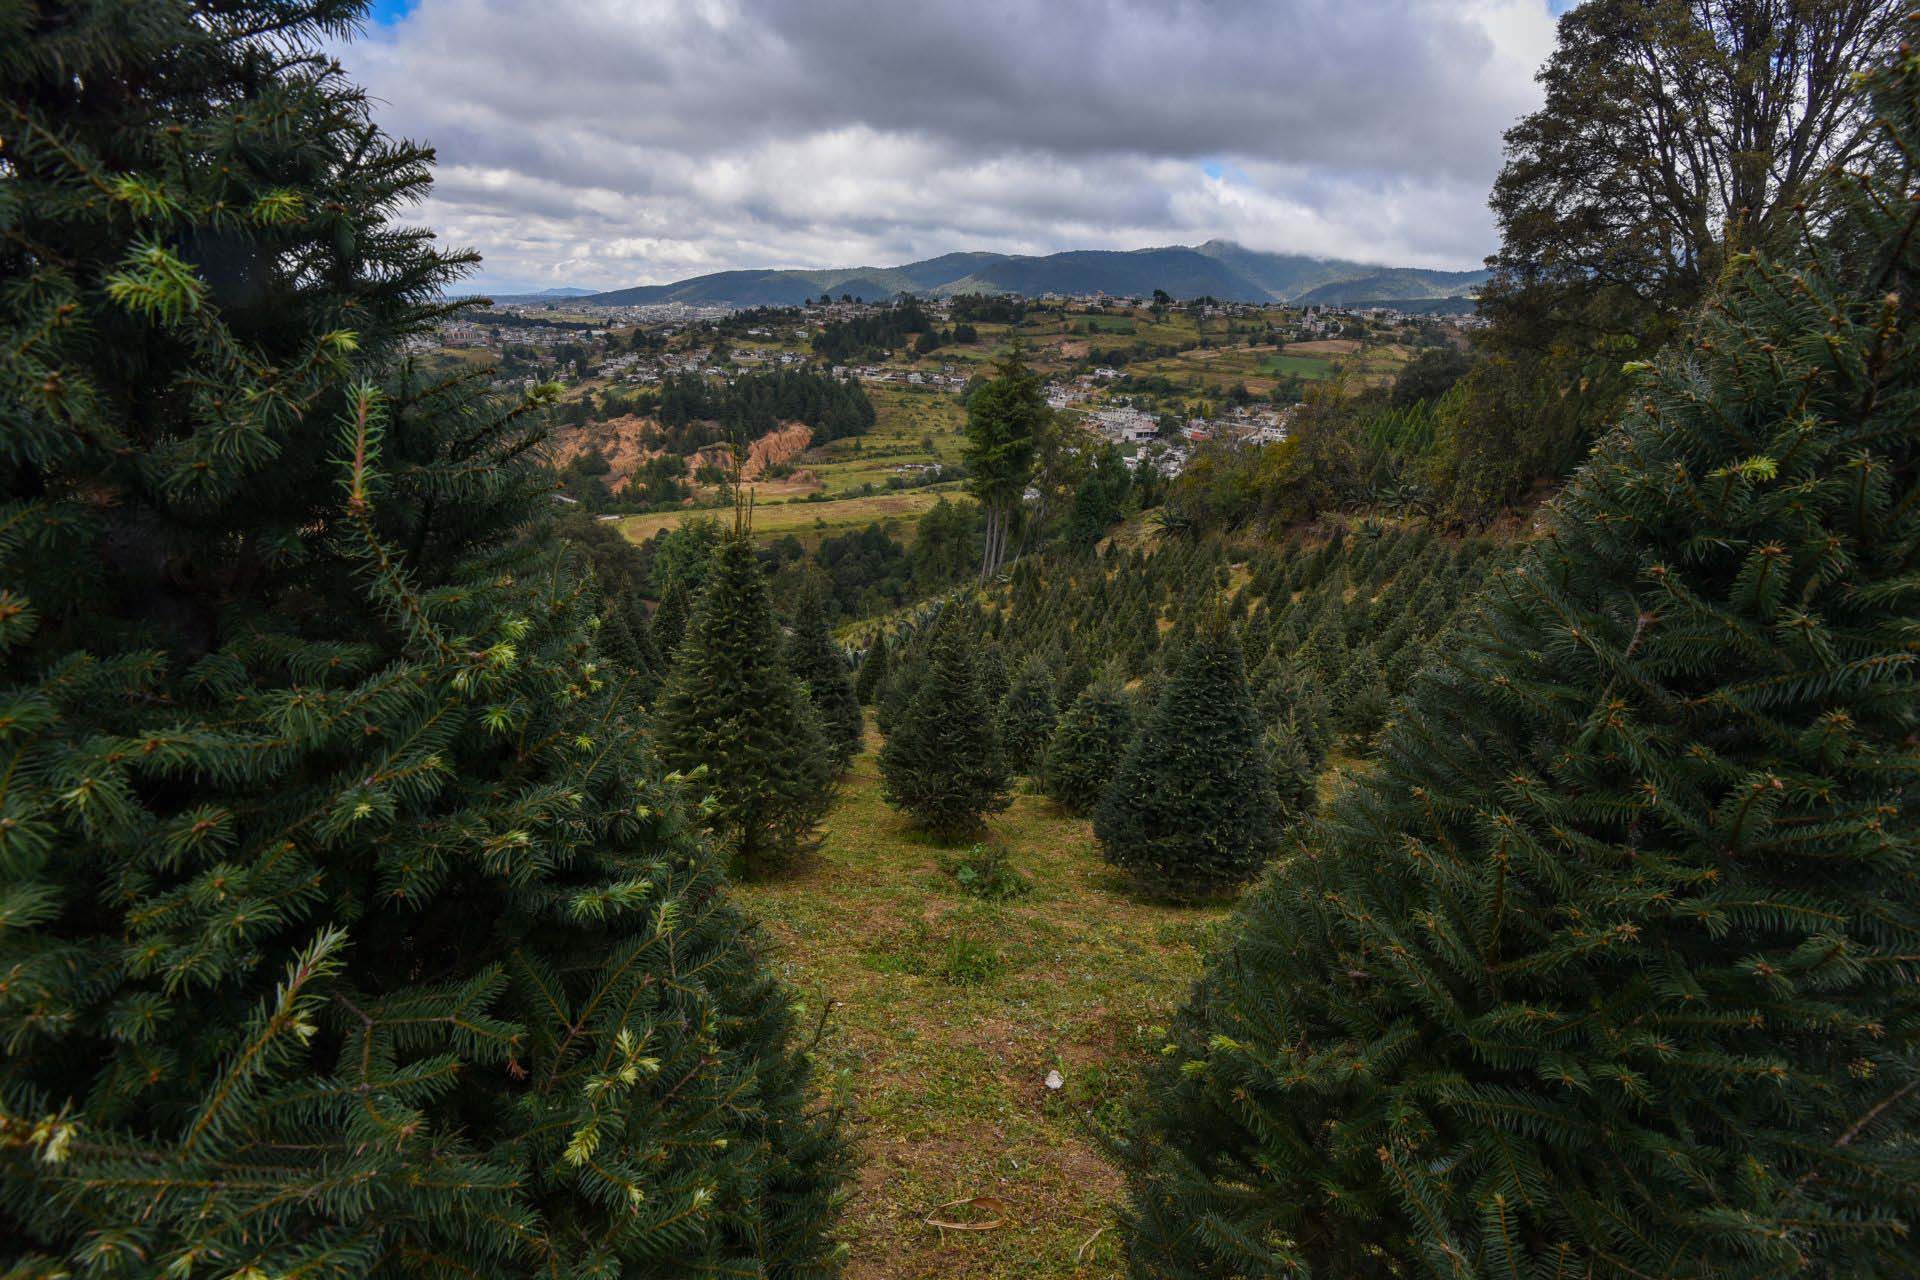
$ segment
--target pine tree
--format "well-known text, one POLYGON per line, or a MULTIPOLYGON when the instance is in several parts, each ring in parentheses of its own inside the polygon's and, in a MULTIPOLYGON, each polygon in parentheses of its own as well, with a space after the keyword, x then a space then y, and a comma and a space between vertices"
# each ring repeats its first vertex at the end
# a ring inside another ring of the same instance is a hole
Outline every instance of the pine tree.
POLYGON ((909 813, 917 823, 945 841, 977 832, 985 815, 1003 810, 1010 801, 1010 777, 995 735, 992 715, 978 685, 977 665, 959 623, 946 620, 932 639, 925 669, 890 729, 879 755, 885 800, 909 813))
POLYGON ((981 695, 988 707, 997 715, 999 707, 1011 689, 1011 675, 1004 651, 998 643, 991 641, 980 647, 975 657, 977 679, 981 695))
POLYGON ((812 846, 831 797, 833 758, 820 722, 787 663, 782 638, 763 571, 744 527, 737 527, 715 548, 704 588, 689 622, 655 715, 660 754, 667 764, 686 773, 706 765, 705 785, 711 794, 709 823, 744 875, 758 877, 789 863, 812 846))
POLYGON ((664 681, 667 664, 658 643, 645 604, 637 593, 627 593, 616 606, 625 616, 636 659, 635 670, 639 677, 636 687, 643 704, 652 706, 664 681))
POLYGON ((1261 739, 1283 821, 1304 815, 1313 806, 1318 781, 1320 761, 1294 722, 1288 720, 1269 725, 1261 739))
POLYGON ((829 747, 836 774, 842 771, 859 748, 865 724, 847 667, 846 657, 829 632, 818 591, 810 587, 803 590, 787 647, 788 667, 804 683, 829 747))
POLYGON ((977 497, 984 520, 983 558, 979 575, 984 579, 998 572, 1007 559, 1012 522, 1030 478, 1036 451, 1051 419, 1040 377, 1025 363, 1024 350, 1017 332, 1007 350, 993 363, 993 376, 978 386, 968 398, 964 453, 969 490, 977 497))
POLYGON ((924 678, 926 667, 925 657, 921 653, 904 652, 896 656, 876 698, 875 723, 883 734, 890 734, 924 678))
POLYGON ((1091 812, 1114 777, 1126 753, 1134 730, 1133 710, 1130 698, 1110 681, 1100 680, 1089 686, 1061 718, 1045 758, 1042 777, 1045 792, 1071 814, 1082 815, 1091 812))
POLYGON ((595 662, 592 585, 538 531, 551 502, 536 413, 488 400, 474 376, 423 382, 395 363, 402 340, 431 326, 467 260, 386 219, 427 192, 429 153, 386 137, 322 49, 364 13, 361 4, 142 3, 0 9, 0 281, 0 584, 0 1257, 13 1275, 273 1276, 817 1274, 831 1267, 830 1213, 847 1165, 832 1123, 813 1112, 791 1006, 655 760, 625 681, 595 662))
POLYGON ((1019 679, 1014 682, 1001 706, 998 722, 999 737, 1010 771, 1016 774, 1029 774, 1037 771, 1044 758, 1058 719, 1053 680, 1044 662, 1035 657, 1023 665, 1019 679))
POLYGON ((860 706, 866 707, 875 705, 888 679, 890 660, 889 643, 885 632, 876 632, 860 667, 855 686, 856 697, 860 706))
POLYGON ((1920 944, 1920 687, 1914 679, 1915 562, 1920 560, 1920 242, 1912 234, 1920 150, 1920 63, 1907 52, 1877 80, 1874 168, 1838 183, 1835 203, 1788 257, 1743 257, 1680 345, 1641 373, 1632 408, 1546 515, 1547 534, 1433 651, 1381 748, 1379 770, 1348 792, 1248 902, 1190 1007, 1136 1157, 1134 1270, 1142 1275, 1742 1277, 1911 1277, 1920 1204, 1920 992, 1913 975, 1920 944))
POLYGON ((1240 645, 1220 610, 1194 637, 1095 812, 1094 831, 1104 857, 1153 893, 1174 897, 1202 897, 1250 878, 1275 851, 1280 816, 1257 719, 1250 699, 1240 645))
POLYGON ((602 610, 599 642, 602 654, 633 680, 634 695, 644 705, 651 705, 657 695, 661 680, 660 671, 663 663, 656 647, 645 607, 637 596, 630 594, 607 603, 602 610))
POLYGON ((668 665, 671 666, 685 637, 695 605, 683 581, 676 575, 670 579, 662 594, 652 621, 656 642, 668 665))

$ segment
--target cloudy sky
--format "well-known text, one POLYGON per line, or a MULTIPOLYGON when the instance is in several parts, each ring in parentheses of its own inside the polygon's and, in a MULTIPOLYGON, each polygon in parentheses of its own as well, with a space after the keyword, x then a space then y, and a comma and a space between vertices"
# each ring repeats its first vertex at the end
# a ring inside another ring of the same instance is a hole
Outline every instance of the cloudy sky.
POLYGON ((1499 164, 1501 130, 1539 102, 1533 73, 1551 49, 1557 0, 377 0, 373 22, 337 55, 375 97, 388 130, 438 147, 437 191, 418 217, 487 258, 478 285, 498 290, 570 285, 617 288, 739 267, 889 265, 965 248, 1027 253, 1236 240, 1253 247, 1405 265, 1468 269, 1495 246, 1485 195, 1499 164))

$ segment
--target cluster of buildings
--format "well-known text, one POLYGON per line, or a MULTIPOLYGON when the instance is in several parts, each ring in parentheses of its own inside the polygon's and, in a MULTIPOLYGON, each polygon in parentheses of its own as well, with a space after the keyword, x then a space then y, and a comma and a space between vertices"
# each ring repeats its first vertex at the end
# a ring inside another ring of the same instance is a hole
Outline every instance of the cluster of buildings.
POLYGON ((1232 409, 1224 417, 1188 419, 1182 430, 1182 437, 1195 443, 1214 440, 1251 445, 1279 443, 1287 438, 1289 421, 1296 406, 1282 407, 1259 405, 1251 405, 1232 409))
POLYGON ((1131 406, 1098 409, 1088 412, 1083 419, 1097 433, 1117 444, 1141 444, 1157 439, 1159 434, 1158 419, 1146 411, 1131 406))
POLYGON ((1128 450, 1127 465, 1136 470, 1145 465, 1168 477, 1180 474, 1198 444, 1215 441, 1250 447, 1285 441, 1293 408, 1256 405, 1237 408, 1218 418, 1188 418, 1173 440, 1162 438, 1160 419, 1138 407, 1121 405, 1085 411, 1082 420, 1087 429, 1128 450))
POLYGON ((907 385, 943 387, 956 390, 964 388, 969 380, 967 375, 954 372, 951 365, 943 365, 941 372, 903 371, 878 365, 845 366, 836 364, 831 371, 835 378, 852 377, 862 382, 873 384, 898 383, 907 385))
POLYGON ((739 350, 732 353, 732 358, 735 363, 745 365, 764 364, 770 367, 788 367, 805 363, 809 357, 801 353, 788 350, 769 351, 749 350, 739 350))

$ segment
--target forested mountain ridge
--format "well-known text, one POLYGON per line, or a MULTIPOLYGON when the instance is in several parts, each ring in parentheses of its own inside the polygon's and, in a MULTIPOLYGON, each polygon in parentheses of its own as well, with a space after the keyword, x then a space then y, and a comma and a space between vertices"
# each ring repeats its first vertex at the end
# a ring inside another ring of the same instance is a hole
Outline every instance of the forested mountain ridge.
POLYGON ((1320 289, 1339 293, 1306 300, 1352 305, 1372 301, 1468 297, 1488 277, 1485 271, 1448 271, 1392 267, 1253 250, 1230 241, 1212 240, 1198 246, 1166 246, 1127 251, 1074 250, 1036 256, 962 252, 888 268, 733 270, 668 283, 614 290, 579 299, 593 305, 724 304, 743 306, 796 306, 824 292, 872 299, 902 292, 948 296, 965 293, 1150 295, 1158 288, 1177 298, 1209 296, 1228 301, 1263 302, 1299 300, 1320 289))

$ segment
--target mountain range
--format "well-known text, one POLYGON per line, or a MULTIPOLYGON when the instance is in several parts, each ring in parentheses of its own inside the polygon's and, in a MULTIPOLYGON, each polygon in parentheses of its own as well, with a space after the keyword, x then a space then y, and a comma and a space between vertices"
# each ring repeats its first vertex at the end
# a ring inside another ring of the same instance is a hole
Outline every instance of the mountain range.
POLYGON ((1230 241, 1212 240, 1198 246, 1173 246, 1126 251, 1076 250, 1037 256, 962 251, 894 267, 733 270, 667 283, 592 293, 565 292, 570 301, 613 306, 683 303, 690 305, 792 306, 826 293, 876 300, 904 292, 933 297, 969 293, 1149 295, 1158 288, 1177 298, 1209 296, 1229 301, 1345 305, 1458 301, 1461 310, 1489 273, 1396 267, 1251 250, 1230 241))

